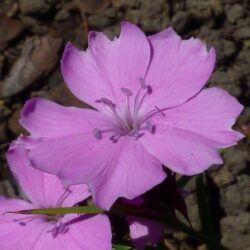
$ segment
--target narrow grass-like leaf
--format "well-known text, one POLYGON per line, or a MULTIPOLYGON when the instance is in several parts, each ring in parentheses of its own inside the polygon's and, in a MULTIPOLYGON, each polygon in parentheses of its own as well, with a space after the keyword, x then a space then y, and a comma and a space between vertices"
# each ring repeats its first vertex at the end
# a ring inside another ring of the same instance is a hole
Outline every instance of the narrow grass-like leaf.
POLYGON ((37 209, 25 210, 15 211, 14 212, 12 211, 6 213, 26 214, 38 214, 53 215, 72 214, 99 214, 104 213, 104 210, 96 207, 94 206, 77 206, 75 207, 65 207, 55 208, 37 209))
MULTIPOLYGON (((205 173, 196 177, 196 186, 197 200, 199 212, 202 228, 202 233, 204 234, 211 239, 216 242, 219 242, 219 235, 216 229, 216 227, 214 223, 214 218, 212 213, 211 200, 211 194, 208 183, 207 182, 207 178, 206 173, 205 173)), ((208 244, 207 247, 211 250, 215 249, 214 248, 208 244)))
POLYGON ((187 184, 194 176, 181 176, 176 182, 178 188, 184 188, 187 184))
POLYGON ((113 245, 113 248, 111 249, 116 250, 128 250, 132 248, 130 246, 122 245, 113 245))

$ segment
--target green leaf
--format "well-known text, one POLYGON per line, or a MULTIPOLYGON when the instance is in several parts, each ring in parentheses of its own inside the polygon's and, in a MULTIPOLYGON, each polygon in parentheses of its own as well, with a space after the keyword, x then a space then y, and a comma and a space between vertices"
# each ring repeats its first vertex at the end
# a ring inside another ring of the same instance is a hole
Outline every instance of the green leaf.
POLYGON ((39 209, 23 210, 12 212, 7 212, 7 213, 26 214, 38 214, 53 215, 72 214, 100 214, 106 212, 102 209, 98 208, 94 206, 77 206, 75 207, 67 207, 53 208, 39 209))
MULTIPOLYGON (((216 242, 219 242, 219 235, 217 231, 216 227, 214 223, 214 218, 212 213, 211 200, 211 194, 208 183, 207 182, 207 177, 205 173, 196 177, 196 184, 197 200, 199 212, 202 228, 202 233, 204 234, 211 239, 216 242)), ((208 244, 208 248, 212 250, 214 248, 208 244)))
POLYGON ((181 176, 177 181, 176 183, 179 188, 184 188, 187 184, 194 176, 181 176))
POLYGON ((128 250, 132 248, 130 246, 122 245, 113 245, 113 248, 111 249, 116 250, 128 250))

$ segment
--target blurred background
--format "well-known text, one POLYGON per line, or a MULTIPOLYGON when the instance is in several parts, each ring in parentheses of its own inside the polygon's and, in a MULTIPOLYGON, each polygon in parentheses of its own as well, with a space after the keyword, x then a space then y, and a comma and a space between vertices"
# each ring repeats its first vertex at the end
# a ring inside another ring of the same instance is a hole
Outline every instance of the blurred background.
MULTIPOLYGON (((119 24, 121 20, 128 20, 140 26, 147 34, 151 34, 171 26, 184 38, 197 37, 205 41, 208 45, 216 47, 217 57, 217 64, 213 75, 209 81, 208 86, 217 86, 227 90, 239 100, 246 108, 238 120, 236 128, 245 134, 246 138, 238 145, 222 151, 225 161, 223 166, 219 168, 215 166, 210 169, 206 178, 206 188, 210 198, 208 209, 216 231, 216 237, 225 246, 233 250, 250 250, 250 171, 249 167, 250 149, 249 141, 250 135, 250 0, 153 0, 76 0, 72 1, 62 0, 0 0, 0 195, 18 196, 18 190, 8 170, 5 158, 5 153, 11 140, 24 133, 18 122, 20 110, 26 100, 34 96, 42 96, 67 106, 86 106, 75 98, 68 90, 64 84, 60 71, 59 62, 63 49, 67 41, 71 41, 83 50, 87 47, 87 34, 89 30, 103 31, 111 38, 119 34, 119 24)), ((195 230, 202 230, 202 218, 199 212, 200 207, 197 203, 197 197, 202 196, 202 192, 197 195, 196 188, 198 182, 191 178, 185 185, 185 189, 190 191, 186 199, 191 222, 195 230)), ((165 249, 197 249, 202 250, 206 249, 203 243, 194 245, 187 235, 180 233, 174 233, 165 240, 165 249)), ((208 194, 205 190, 204 195, 208 194)))

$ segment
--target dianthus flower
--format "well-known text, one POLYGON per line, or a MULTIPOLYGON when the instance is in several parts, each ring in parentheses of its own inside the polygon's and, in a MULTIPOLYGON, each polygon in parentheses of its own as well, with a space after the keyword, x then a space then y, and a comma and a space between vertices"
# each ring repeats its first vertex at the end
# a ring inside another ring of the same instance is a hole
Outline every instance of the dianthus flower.
POLYGON ((28 215, 8 213, 23 210, 58 207, 65 206, 72 206, 85 199, 90 195, 86 185, 78 185, 65 188, 62 186, 61 182, 56 176, 45 173, 35 169, 31 166, 28 160, 27 150, 20 145, 20 141, 12 143, 8 152, 7 157, 10 168, 27 197, 29 201, 19 199, 0 197, 0 228, 1 250, 42 250, 46 249, 51 250, 111 250, 111 230, 108 218, 104 215, 91 216, 87 215, 78 216, 74 214, 63 215, 36 215, 28 214, 28 215))
POLYGON ((29 156, 35 168, 57 175, 65 185, 87 183, 98 206, 109 209, 118 197, 132 199, 147 191, 164 180, 166 176, 162 163, 173 171, 186 175, 199 174, 213 164, 223 164, 217 149, 233 145, 244 136, 230 128, 243 108, 237 100, 222 89, 212 88, 201 90, 213 71, 216 56, 214 48, 208 50, 203 42, 197 39, 182 40, 171 27, 148 38, 137 26, 127 22, 122 23, 120 36, 111 41, 103 33, 89 32, 89 48, 85 51, 80 51, 71 44, 66 46, 61 63, 62 74, 67 85, 76 97, 95 108, 96 110, 65 107, 41 98, 33 98, 25 104, 22 112, 21 123, 37 141, 29 149, 29 156))

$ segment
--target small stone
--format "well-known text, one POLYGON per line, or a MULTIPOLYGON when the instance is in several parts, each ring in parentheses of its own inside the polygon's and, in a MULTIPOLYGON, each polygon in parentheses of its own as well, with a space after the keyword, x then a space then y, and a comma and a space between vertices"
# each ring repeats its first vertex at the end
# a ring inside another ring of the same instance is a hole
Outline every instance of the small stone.
POLYGON ((0 48, 5 46, 9 41, 11 41, 16 38, 23 32, 25 28, 24 24, 20 21, 15 19, 11 19, 2 15, 1 17, 0 15, 0 48))
POLYGON ((250 125, 250 107, 245 107, 245 108, 238 119, 238 123, 241 124, 247 124, 249 123, 250 125))
POLYGON ((70 14, 67 10, 63 9, 61 9, 61 10, 57 12, 54 18, 56 21, 63 21, 67 20, 70 16, 70 14))
POLYGON ((236 215, 240 212, 244 212, 245 211, 249 208, 250 202, 250 176, 246 175, 240 175, 242 176, 237 176, 237 183, 234 184, 221 189, 220 190, 221 199, 220 201, 221 207, 225 210, 227 214, 232 215, 236 215))
POLYGON ((106 9, 109 4, 110 4, 111 0, 76 0, 75 2, 78 7, 81 11, 83 13, 87 13, 91 14, 100 12, 106 9))
POLYGON ((226 249, 233 250, 250 250, 250 234, 244 234, 237 232, 233 231, 231 232, 227 232, 223 234, 221 241, 222 245, 223 245, 228 248, 226 249))
POLYGON ((15 196, 15 191, 11 184, 10 184, 9 180, 4 180, 0 181, 0 196, 15 197, 16 195, 15 196))
POLYGON ((25 14, 41 13, 45 13, 49 11, 50 7, 50 5, 44 0, 19 0, 19 2, 20 10, 25 14))
POLYGON ((224 155, 223 153, 224 160, 225 158, 225 163, 229 168, 232 173, 236 175, 239 174, 240 174, 246 170, 248 162, 248 153, 246 150, 242 150, 237 147, 233 147, 226 149, 224 155))
POLYGON ((143 1, 141 6, 139 20, 139 24, 145 32, 156 33, 154 32, 159 31, 165 28, 169 25, 169 11, 170 7, 169 6, 166 2, 165 0, 159 0, 155 1, 143 1), (157 16, 157 18, 154 17, 157 16))
POLYGON ((140 11, 137 9, 128 9, 126 12, 126 19, 135 24, 138 24, 140 19, 140 11))
POLYGON ((230 7, 227 11, 226 9, 226 12, 227 20, 233 23, 244 16, 245 12, 243 6, 244 5, 239 4, 235 4, 231 6, 230 7))
POLYGON ((220 87, 228 91, 231 95, 236 96, 241 96, 242 92, 242 90, 240 86, 241 78, 242 80, 242 75, 238 74, 238 72, 228 69, 227 71, 223 71, 219 70, 215 71, 210 80, 209 81, 209 86, 214 87, 212 86, 220 87))
POLYGON ((250 27, 242 27, 238 29, 235 31, 235 36, 237 40, 245 39, 249 39, 250 37, 250 27))
POLYGON ((9 120, 8 123, 8 129, 16 136, 20 136, 18 135, 24 134, 24 135, 28 133, 23 129, 19 123, 20 115, 20 109, 17 109, 13 114, 9 120))
POLYGON ((65 83, 61 82, 62 83, 52 88, 49 92, 49 99, 50 99, 61 104, 65 106, 71 106, 84 108, 89 107, 87 104, 85 104, 79 100, 70 92, 65 83))
POLYGON ((7 132, 7 123, 5 122, 1 122, 0 125, 0 142, 3 142, 7 140, 8 139, 7 132))
POLYGON ((90 27, 92 27, 100 29, 110 25, 113 22, 111 18, 108 17, 103 15, 104 14, 98 14, 96 15, 92 15, 88 17, 88 25, 89 23, 90 27))
POLYGON ((220 186, 224 186, 232 183, 236 180, 235 179, 233 175, 229 170, 227 166, 224 165, 224 166, 220 168, 216 171, 211 173, 211 176, 216 184, 220 187, 220 186))
POLYGON ((190 24, 191 20, 192 20, 191 17, 190 13, 186 11, 178 11, 173 17, 171 23, 173 27, 177 32, 178 33, 180 33, 184 31, 186 27, 190 24))
POLYGON ((58 61, 58 53, 61 47, 61 39, 56 39, 49 36, 44 36, 42 37, 35 37, 31 39, 26 40, 25 44, 23 48, 22 54, 17 60, 12 67, 9 73, 6 77, 0 84, 0 97, 9 97, 17 94, 21 92, 27 88, 33 83, 40 77, 46 75, 51 71, 58 61))
POLYGON ((139 0, 112 0, 113 5, 118 8, 124 7, 125 8, 131 8, 138 7, 139 3, 139 0))
POLYGON ((250 213, 248 212, 243 212, 238 215, 232 216, 232 215, 224 217, 220 222, 221 231, 224 232, 230 232, 234 231, 242 233, 250 233, 250 213))
POLYGON ((202 1, 186 0, 186 8, 195 18, 204 19, 211 17, 212 13, 210 1, 202 1))

